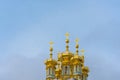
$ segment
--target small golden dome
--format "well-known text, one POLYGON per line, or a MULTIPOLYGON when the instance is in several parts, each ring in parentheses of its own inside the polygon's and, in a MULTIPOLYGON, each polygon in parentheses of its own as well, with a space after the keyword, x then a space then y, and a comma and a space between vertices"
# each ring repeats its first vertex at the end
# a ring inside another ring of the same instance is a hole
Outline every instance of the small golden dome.
POLYGON ((87 66, 83 66, 85 67, 82 67, 82 71, 86 73, 90 72, 89 71, 89 68, 87 66))
POLYGON ((73 63, 70 64, 76 65, 77 64, 81 64, 82 66, 82 59, 79 55, 75 55, 69 60, 73 63))
POLYGON ((81 57, 79 55, 75 55, 70 59, 73 60, 81 60, 81 57))
POLYGON ((57 65, 57 61, 51 58, 49 60, 48 58, 45 62, 46 65, 50 64, 57 65))
POLYGON ((69 57, 73 56, 72 52, 68 51, 66 51, 62 53, 62 56, 71 56, 69 57))

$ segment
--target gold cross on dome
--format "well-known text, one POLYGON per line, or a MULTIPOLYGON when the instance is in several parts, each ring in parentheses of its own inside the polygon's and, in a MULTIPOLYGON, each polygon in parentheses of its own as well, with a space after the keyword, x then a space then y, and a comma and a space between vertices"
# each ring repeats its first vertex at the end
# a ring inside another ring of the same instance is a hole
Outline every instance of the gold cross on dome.
POLYGON ((49 43, 52 48, 52 45, 55 43, 51 41, 49 43))
POLYGON ((69 38, 69 34, 68 31, 65 35, 67 39, 69 38))
POLYGON ((76 38, 75 42, 76 42, 77 45, 79 41, 79 38, 76 38))
POLYGON ((62 57, 61 56, 61 54, 59 50, 58 52, 58 58, 62 57))
POLYGON ((84 55, 85 50, 83 48, 81 51, 82 55, 84 55))

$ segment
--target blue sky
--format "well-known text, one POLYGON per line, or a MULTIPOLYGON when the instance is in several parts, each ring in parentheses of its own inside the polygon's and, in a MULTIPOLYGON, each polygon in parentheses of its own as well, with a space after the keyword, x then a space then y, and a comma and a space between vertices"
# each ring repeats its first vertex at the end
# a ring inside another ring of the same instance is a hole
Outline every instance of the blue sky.
POLYGON ((71 33, 70 34, 70 50, 75 53, 75 43, 74 41, 77 37, 80 38, 80 49, 84 48, 86 52, 85 53, 85 63, 90 69, 88 80, 117 80, 119 79, 120 69, 120 63, 119 65, 120 57, 119 59, 120 53, 120 4, 119 6, 120 1, 118 0, 58 0, 49 1, 37 0, 0 0, 0 80, 45 80, 45 69, 44 60, 49 57, 49 41, 54 41, 54 56, 56 59, 57 53, 57 52, 66 50, 65 49, 65 38, 64 34, 67 32, 71 33))

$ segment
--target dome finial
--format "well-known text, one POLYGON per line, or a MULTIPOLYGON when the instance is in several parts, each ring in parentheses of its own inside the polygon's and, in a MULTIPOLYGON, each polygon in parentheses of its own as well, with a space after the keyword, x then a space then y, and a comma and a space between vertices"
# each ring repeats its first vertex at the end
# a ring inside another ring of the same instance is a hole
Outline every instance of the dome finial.
POLYGON ((85 50, 83 49, 81 51, 83 57, 84 55, 85 50))
POLYGON ((66 38, 66 51, 69 51, 69 44, 68 46, 69 40, 69 33, 68 32, 65 34, 66 38))
POLYGON ((69 37, 69 33, 67 32, 65 35, 67 40, 69 37))
POLYGON ((50 57, 52 60, 52 56, 53 46, 54 43, 51 41, 49 42, 50 46, 50 57))
POLYGON ((75 41, 76 43, 76 54, 78 55, 79 50, 78 52, 79 45, 78 43, 79 41, 79 39, 77 37, 75 41))
POLYGON ((77 45, 79 41, 79 38, 76 38, 75 42, 76 42, 77 45))

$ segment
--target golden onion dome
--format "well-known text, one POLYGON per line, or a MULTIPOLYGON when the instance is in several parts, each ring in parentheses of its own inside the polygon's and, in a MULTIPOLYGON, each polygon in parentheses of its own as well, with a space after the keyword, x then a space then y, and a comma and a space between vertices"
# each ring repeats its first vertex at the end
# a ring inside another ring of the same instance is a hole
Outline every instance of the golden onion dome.
POLYGON ((48 64, 57 65, 57 61, 51 58, 49 60, 48 58, 45 62, 46 66, 48 64))
POLYGON ((72 65, 74 65, 81 64, 82 67, 82 59, 79 55, 74 55, 70 60, 72 65))
POLYGON ((71 59, 71 61, 76 60, 82 61, 82 60, 81 56, 77 55, 74 55, 71 59))
POLYGON ((75 60, 81 63, 83 67, 84 63, 84 58, 81 56, 75 54, 70 60, 72 61, 76 61, 75 60))
POLYGON ((59 53, 58 56, 58 61, 61 61, 63 65, 71 64, 70 63, 71 56, 72 58, 73 56, 72 52, 68 51, 64 51, 66 52, 59 53))
POLYGON ((72 57, 73 56, 72 52, 68 51, 66 51, 62 53, 62 57, 67 56, 72 57))
POLYGON ((52 55, 53 47, 52 49, 53 42, 51 40, 50 45, 50 58, 45 61, 46 66, 47 65, 54 66, 52 65, 57 65, 57 61, 52 58, 53 53, 52 55))
POLYGON ((77 61, 78 63, 82 62, 82 59, 80 55, 79 57, 79 49, 78 51, 79 45, 78 43, 79 41, 78 37, 75 41, 76 42, 76 46, 74 47, 76 47, 76 51, 75 55, 71 58, 71 61, 77 61))
POLYGON ((69 42, 69 33, 67 33, 65 34, 66 38, 65 42, 66 44, 66 50, 60 54, 59 52, 58 56, 58 60, 64 62, 62 63, 66 63, 70 62, 71 57, 73 57, 72 51, 71 53, 69 50, 69 44, 68 46, 69 42))
POLYGON ((87 66, 83 66, 82 69, 83 74, 84 73, 88 73, 89 72, 89 68, 87 66))

